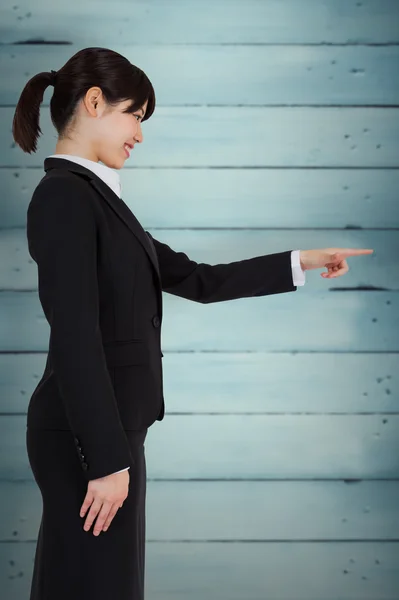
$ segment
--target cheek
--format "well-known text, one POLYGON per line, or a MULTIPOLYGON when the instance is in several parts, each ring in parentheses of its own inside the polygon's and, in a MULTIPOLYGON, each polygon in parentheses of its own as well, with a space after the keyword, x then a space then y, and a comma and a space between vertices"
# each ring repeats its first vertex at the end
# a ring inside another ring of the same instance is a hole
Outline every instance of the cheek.
POLYGON ((132 137, 137 129, 134 122, 132 124, 132 116, 126 113, 126 114, 115 115, 102 125, 99 138, 101 144, 105 149, 105 146, 122 148, 126 140, 132 137))
POLYGON ((131 128, 129 130, 129 123, 124 119, 119 119, 114 122, 111 126, 109 130, 108 136, 107 136, 109 140, 112 140, 113 144, 122 147, 125 142, 129 137, 131 128))

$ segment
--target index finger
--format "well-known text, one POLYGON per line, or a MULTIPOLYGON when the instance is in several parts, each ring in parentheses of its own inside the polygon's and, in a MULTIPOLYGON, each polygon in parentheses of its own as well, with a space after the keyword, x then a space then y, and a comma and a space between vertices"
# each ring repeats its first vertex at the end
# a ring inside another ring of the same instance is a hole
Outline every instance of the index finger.
POLYGON ((344 249, 337 249, 336 253, 346 257, 351 256, 355 256, 362 255, 371 254, 375 251, 372 249, 366 249, 346 248, 348 249, 342 248, 344 249))

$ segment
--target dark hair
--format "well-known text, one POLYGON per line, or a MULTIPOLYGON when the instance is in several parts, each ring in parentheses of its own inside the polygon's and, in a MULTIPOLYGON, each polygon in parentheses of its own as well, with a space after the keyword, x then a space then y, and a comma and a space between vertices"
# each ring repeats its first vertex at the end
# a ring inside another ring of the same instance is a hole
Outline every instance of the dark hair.
POLYGON ((74 54, 56 74, 50 71, 38 73, 27 82, 19 98, 14 115, 12 127, 13 138, 25 153, 36 152, 38 136, 42 133, 39 124, 39 113, 45 90, 49 84, 54 84, 54 92, 50 102, 50 112, 52 122, 60 137, 64 133, 73 115, 78 102, 92 86, 100 87, 107 103, 111 106, 130 99, 132 103, 124 112, 134 113, 148 100, 146 112, 142 121, 148 120, 155 110, 155 92, 147 75, 138 67, 129 62, 124 56, 110 49, 98 47, 90 47, 81 50, 74 54))

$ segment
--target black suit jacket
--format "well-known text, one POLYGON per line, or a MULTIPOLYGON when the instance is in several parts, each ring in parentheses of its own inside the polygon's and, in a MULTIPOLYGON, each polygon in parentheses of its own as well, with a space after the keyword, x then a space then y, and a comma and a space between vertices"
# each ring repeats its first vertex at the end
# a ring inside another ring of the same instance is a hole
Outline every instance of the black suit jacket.
POLYGON ((292 278, 290 250, 229 263, 212 265, 193 261, 183 252, 177 252, 145 231, 129 208, 100 177, 87 168, 67 159, 46 158, 44 164, 45 174, 35 189, 27 210, 27 234, 29 253, 38 266, 38 288, 41 305, 50 326, 49 348, 45 370, 29 402, 27 418, 28 427, 71 430, 83 473, 88 481, 114 472, 134 463, 124 430, 144 430, 164 417, 161 339, 162 309, 162 290, 202 304, 246 297, 261 296, 296 291, 292 278))

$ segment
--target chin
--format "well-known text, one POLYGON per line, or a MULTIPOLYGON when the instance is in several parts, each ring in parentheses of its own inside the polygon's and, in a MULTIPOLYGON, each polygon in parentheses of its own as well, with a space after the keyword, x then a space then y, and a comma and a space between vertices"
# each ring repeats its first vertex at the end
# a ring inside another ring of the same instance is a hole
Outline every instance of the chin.
POLYGON ((102 160, 103 163, 107 166, 113 169, 118 169, 122 168, 126 159, 121 158, 119 160, 114 158, 112 159, 102 160))

